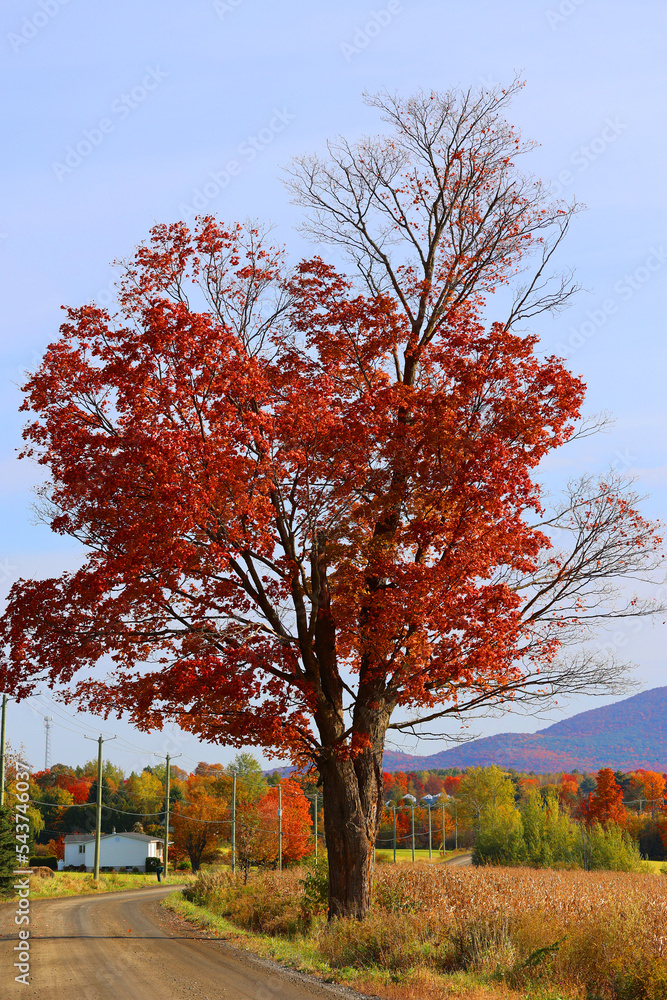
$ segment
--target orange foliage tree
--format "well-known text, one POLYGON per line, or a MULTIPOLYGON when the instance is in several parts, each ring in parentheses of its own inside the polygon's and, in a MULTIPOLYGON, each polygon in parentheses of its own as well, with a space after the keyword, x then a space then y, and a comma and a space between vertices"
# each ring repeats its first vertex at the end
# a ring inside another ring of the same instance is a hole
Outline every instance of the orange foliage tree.
POLYGON ((642 774, 644 789, 644 795, 651 810, 653 812, 663 809, 665 792, 666 780, 665 775, 659 772, 649 771, 644 771, 642 774))
POLYGON ((58 774, 55 780, 57 786, 66 790, 71 794, 75 804, 80 804, 88 801, 92 780, 83 777, 79 778, 75 776, 64 774, 58 774))
POLYGON ((579 787, 578 781, 574 775, 566 774, 562 774, 560 779, 558 792, 560 803, 563 809, 571 811, 576 809, 579 787))
POLYGON ((625 826, 627 821, 627 813, 623 804, 623 793, 616 781, 613 770, 604 767, 598 772, 596 780, 596 791, 590 795, 587 812, 587 820, 589 824, 595 822, 603 823, 612 822, 625 826))
POLYGON ((537 338, 523 329, 534 315, 562 307, 573 289, 566 280, 549 284, 548 263, 567 230, 573 208, 550 203, 543 188, 518 170, 514 158, 527 148, 503 117, 514 87, 484 92, 371 99, 389 125, 389 135, 358 144, 329 144, 326 160, 308 158, 295 166, 292 189, 309 213, 317 238, 347 249, 356 269, 343 275, 319 257, 292 268, 257 232, 200 218, 192 232, 183 224, 156 227, 125 269, 115 315, 94 305, 69 309, 61 333, 26 386, 26 451, 51 472, 43 492, 44 515, 56 532, 76 537, 89 553, 80 569, 57 578, 17 582, 11 591, 0 634, 7 650, 1 686, 22 698, 46 681, 97 713, 124 712, 145 731, 173 720, 202 738, 237 746, 260 745, 319 770, 331 877, 329 915, 365 915, 371 903, 373 850, 382 812, 382 761, 387 731, 414 731, 446 717, 565 691, 614 691, 619 665, 586 652, 573 661, 556 655, 566 641, 578 644, 608 604, 609 578, 640 573, 655 548, 654 534, 614 479, 579 484, 550 518, 544 515, 534 472, 543 458, 573 435, 585 387, 557 358, 540 356, 537 338), (110 656, 116 666, 105 682, 94 679, 92 669, 110 656), (551 531, 572 539, 572 556, 551 546, 551 531), (512 285, 512 295, 490 306, 494 290, 512 285))
POLYGON ((185 802, 174 803, 171 818, 173 833, 174 859, 186 855, 191 863, 193 872, 198 870, 203 862, 215 859, 220 839, 229 827, 227 803, 218 796, 212 794, 205 780, 192 774, 184 784, 185 802))
MULTIPOLYGON (((297 862, 313 851, 311 807, 302 789, 297 782, 287 779, 281 781, 282 815, 282 855, 284 863, 297 862)), ((278 857, 278 834, 279 830, 278 813, 278 790, 275 786, 264 795, 257 805, 257 810, 264 832, 262 860, 276 861, 278 857)))
POLYGON ((444 790, 444 780, 436 775, 432 774, 429 774, 424 784, 424 789, 427 794, 436 795, 442 794, 444 790))

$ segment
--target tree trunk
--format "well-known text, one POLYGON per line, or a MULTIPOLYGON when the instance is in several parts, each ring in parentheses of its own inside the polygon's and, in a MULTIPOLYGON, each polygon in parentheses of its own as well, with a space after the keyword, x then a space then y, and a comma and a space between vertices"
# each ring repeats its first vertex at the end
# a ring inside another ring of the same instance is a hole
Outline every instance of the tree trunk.
POLYGON ((362 918, 369 912, 372 896, 373 851, 382 813, 382 751, 363 750, 355 759, 332 759, 320 765, 324 799, 324 820, 329 870, 329 919, 340 917, 362 918))

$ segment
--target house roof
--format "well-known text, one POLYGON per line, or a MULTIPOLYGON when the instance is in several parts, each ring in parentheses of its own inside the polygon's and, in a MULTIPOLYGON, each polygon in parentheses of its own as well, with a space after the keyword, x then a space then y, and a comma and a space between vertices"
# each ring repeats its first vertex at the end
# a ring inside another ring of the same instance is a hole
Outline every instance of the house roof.
MULTIPOLYGON (((101 835, 101 840, 113 837, 119 837, 141 841, 147 843, 163 843, 163 838, 132 832, 121 832, 101 835)), ((64 836, 64 843, 87 843, 95 840, 95 834, 89 834, 81 835, 78 834, 64 836)))

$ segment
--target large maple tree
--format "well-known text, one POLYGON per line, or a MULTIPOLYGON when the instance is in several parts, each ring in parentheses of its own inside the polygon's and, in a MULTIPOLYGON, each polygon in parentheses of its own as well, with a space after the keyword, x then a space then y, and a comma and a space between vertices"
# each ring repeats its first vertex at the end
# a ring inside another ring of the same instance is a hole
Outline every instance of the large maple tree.
POLYGON ((502 92, 375 100, 392 128, 385 138, 330 145, 327 157, 295 164, 293 186, 318 236, 351 254, 357 272, 349 274, 318 256, 292 267, 256 230, 201 217, 194 227, 158 225, 124 268, 115 315, 93 304, 69 309, 61 333, 26 386, 27 451, 51 472, 41 502, 54 530, 81 540, 88 555, 79 571, 14 585, 2 624, 5 685, 22 698, 45 680, 96 713, 125 712, 144 730, 172 721, 208 740, 239 746, 253 744, 316 766, 323 786, 325 831, 330 863, 330 914, 364 915, 370 905, 372 852, 382 813, 382 760, 386 734, 503 701, 562 690, 610 690, 618 667, 589 654, 559 666, 558 647, 595 620, 600 602, 585 602, 601 580, 635 570, 655 544, 654 533, 610 480, 573 493, 552 518, 543 515, 535 471, 543 458, 573 435, 585 387, 556 357, 540 358, 536 336, 519 329, 537 313, 562 306, 573 290, 564 278, 550 285, 546 272, 574 209, 551 204, 540 185, 521 175, 514 160, 525 148, 502 116, 512 89, 502 92), (494 293, 505 286, 517 292, 501 318, 488 317, 494 293), (116 666, 103 681, 92 670, 107 656, 116 666), (574 536, 570 552, 555 548, 553 534, 574 536), (532 266, 520 288, 515 275, 532 266))

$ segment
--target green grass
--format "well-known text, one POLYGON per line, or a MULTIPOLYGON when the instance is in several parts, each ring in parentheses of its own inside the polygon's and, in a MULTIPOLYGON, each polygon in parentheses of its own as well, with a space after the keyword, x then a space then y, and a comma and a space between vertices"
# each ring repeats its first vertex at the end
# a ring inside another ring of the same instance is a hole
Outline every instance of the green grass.
MULTIPOLYGON (((466 849, 452 850, 447 850, 444 857, 434 846, 432 853, 432 863, 440 863, 461 854, 469 853, 466 849)), ((411 848, 398 848, 396 852, 397 863, 412 863, 412 853, 411 848)), ((423 849, 415 848, 415 863, 429 862, 428 849, 423 849)), ((393 847, 384 848, 377 848, 376 855, 381 855, 389 863, 393 862, 393 847)))
POLYGON ((320 976, 328 981, 333 981, 333 974, 327 963, 323 962, 317 951, 315 942, 303 937, 291 939, 250 932, 239 927, 224 917, 217 915, 207 908, 198 906, 184 899, 179 890, 161 900, 161 905, 167 908, 193 925, 242 949, 247 950, 262 957, 274 960, 290 968, 320 976))
POLYGON ((656 874, 663 874, 662 868, 665 869, 665 873, 667 873, 667 861, 664 860, 660 861, 649 860, 644 862, 650 869, 650 870, 656 874))
MULTIPOLYGON (((53 878, 31 878, 30 887, 30 899, 42 899, 130 890, 134 889, 153 888, 158 885, 155 874, 101 874, 98 885, 90 873, 68 872, 55 872, 53 878)), ((184 883, 192 876, 183 877, 183 873, 170 873, 170 882, 184 883)))

